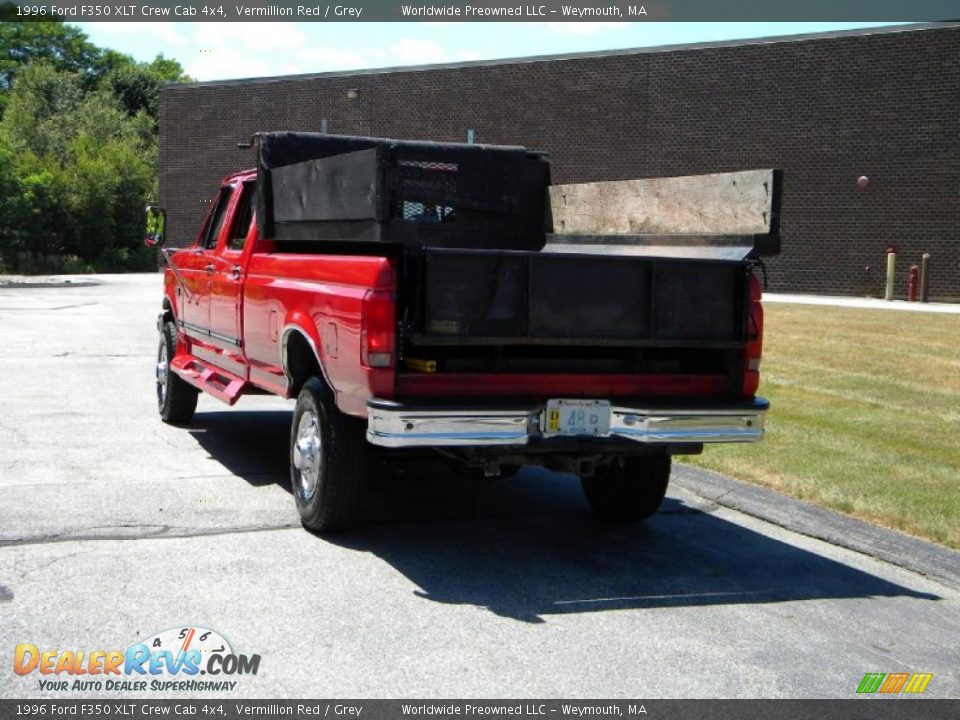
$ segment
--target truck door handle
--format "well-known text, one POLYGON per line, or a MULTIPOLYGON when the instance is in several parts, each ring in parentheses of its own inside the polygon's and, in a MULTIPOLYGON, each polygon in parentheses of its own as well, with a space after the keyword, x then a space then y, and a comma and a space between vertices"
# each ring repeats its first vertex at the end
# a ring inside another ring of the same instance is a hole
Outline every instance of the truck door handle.
POLYGON ((206 265, 204 269, 207 273, 211 273, 213 272, 215 268, 214 264, 211 263, 206 265))
POLYGON ((242 269, 240 265, 234 265, 231 270, 231 272, 233 279, 239 279, 240 275, 241 275, 242 269))

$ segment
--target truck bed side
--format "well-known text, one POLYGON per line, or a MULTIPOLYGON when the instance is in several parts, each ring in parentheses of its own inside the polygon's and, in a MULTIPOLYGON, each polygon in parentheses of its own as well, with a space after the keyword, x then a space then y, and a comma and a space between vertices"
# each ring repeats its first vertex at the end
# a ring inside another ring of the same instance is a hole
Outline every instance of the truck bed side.
POLYGON ((396 274, 393 262, 385 257, 263 253, 255 251, 250 257, 243 294, 243 325, 247 359, 250 365, 250 382, 268 391, 288 397, 297 394, 296 379, 291 377, 290 350, 305 341, 318 358, 324 378, 335 394, 338 406, 349 415, 366 416, 366 399, 372 396, 393 397, 393 368, 370 368, 362 363, 360 347, 364 298, 371 292, 393 294, 396 288, 396 274))

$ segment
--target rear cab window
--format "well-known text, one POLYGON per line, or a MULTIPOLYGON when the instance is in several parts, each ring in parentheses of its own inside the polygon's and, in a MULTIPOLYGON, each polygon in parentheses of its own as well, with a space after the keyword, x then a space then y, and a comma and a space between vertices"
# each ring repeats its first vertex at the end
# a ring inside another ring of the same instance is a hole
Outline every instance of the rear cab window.
POLYGON ((230 205, 230 201, 234 190, 232 186, 225 186, 221 190, 216 201, 216 205, 208 223, 204 230, 200 245, 204 249, 212 249, 216 247, 217 241, 222 231, 223 225, 227 215, 227 211, 230 205))
POLYGON ((225 251, 236 253, 242 252, 249 234, 254 216, 254 205, 256 185, 256 181, 252 180, 243 183, 240 189, 241 194, 225 244, 225 251))

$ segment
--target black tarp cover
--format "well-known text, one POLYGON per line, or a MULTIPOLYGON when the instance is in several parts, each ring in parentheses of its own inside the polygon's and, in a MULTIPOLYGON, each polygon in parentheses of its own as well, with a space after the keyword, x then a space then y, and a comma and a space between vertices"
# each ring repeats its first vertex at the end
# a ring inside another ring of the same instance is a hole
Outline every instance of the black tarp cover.
POLYGON ((520 147, 425 142, 296 132, 272 132, 258 135, 258 216, 264 236, 281 240, 389 241, 455 247, 508 247, 527 249, 543 247, 544 200, 549 181, 549 165, 543 156, 520 147), (412 205, 438 209, 443 227, 429 227, 412 222, 402 208, 412 205))

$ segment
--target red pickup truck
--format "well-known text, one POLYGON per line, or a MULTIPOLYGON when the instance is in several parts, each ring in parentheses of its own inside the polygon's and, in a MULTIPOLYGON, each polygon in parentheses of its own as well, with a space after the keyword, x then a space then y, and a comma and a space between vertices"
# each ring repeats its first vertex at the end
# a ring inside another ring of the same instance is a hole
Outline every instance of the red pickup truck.
MULTIPOLYGON (((757 397, 762 328, 758 255, 778 251, 779 174, 771 170, 708 177, 550 186, 548 156, 515 147, 430 143, 299 133, 262 133, 255 137, 258 167, 225 177, 193 245, 167 251, 155 384, 160 415, 167 423, 189 423, 201 390, 232 406, 243 394, 268 393, 296 400, 290 436, 289 469, 302 524, 319 532, 345 528, 355 522, 373 452, 405 459, 407 447, 428 450, 490 476, 511 474, 526 463, 578 474, 591 507, 607 519, 636 520, 656 512, 667 488, 671 455, 701 452, 704 443, 757 441, 762 437, 767 401, 757 397), (701 232, 705 208, 720 232, 701 232), (650 221, 649 198, 657 198, 660 219, 650 221), (723 187, 734 192, 732 201, 716 200, 723 187), (741 229, 746 214, 763 227, 741 229)), ((148 207, 147 244, 163 243, 165 213, 148 207)))

